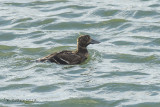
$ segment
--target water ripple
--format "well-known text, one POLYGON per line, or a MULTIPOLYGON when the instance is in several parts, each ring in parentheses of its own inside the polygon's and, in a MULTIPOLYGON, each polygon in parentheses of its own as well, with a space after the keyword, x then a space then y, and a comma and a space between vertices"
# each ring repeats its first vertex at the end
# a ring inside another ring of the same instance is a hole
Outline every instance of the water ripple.
POLYGON ((48 0, 44 1, 40 0, 15 1, 7 0, 1 0, 0 7, 0 42, 0 65, 1 69, 0 76, 1 83, 0 90, 0 106, 30 106, 37 107, 41 106, 68 107, 74 106, 83 107, 102 107, 106 106, 111 107, 118 107, 151 106, 155 106, 159 107, 159 78, 160 74, 159 69, 160 59, 159 50, 160 42, 159 35, 160 31, 159 20, 159 7, 160 3, 156 0, 141 0, 137 1, 121 0, 119 2, 111 0, 107 1, 94 1, 61 0, 48 0), (101 42, 100 44, 92 45, 88 45, 89 58, 83 63, 79 65, 58 65, 54 63, 36 63, 35 60, 57 51, 68 50, 75 50, 77 46, 77 37, 83 34, 89 34, 92 38, 101 42))

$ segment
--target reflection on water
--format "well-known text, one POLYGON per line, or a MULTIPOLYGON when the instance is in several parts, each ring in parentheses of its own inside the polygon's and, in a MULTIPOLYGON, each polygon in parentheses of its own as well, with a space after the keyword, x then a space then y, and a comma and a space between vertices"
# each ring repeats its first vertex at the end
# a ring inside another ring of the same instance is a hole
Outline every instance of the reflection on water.
POLYGON ((160 61, 160 40, 159 36, 160 30, 159 19, 159 9, 160 3, 156 0, 151 1, 147 0, 127 1, 129 0, 111 1, 95 1, 59 0, 49 0, 45 1, 41 0, 29 0, 25 1, 13 0, 1 0, 0 7, 0 66, 1 70, 0 75, 1 86, 0 87, 0 106, 39 106, 70 107, 95 107, 102 107, 106 106, 111 107, 147 107, 145 106, 159 107, 159 95, 160 91, 159 82, 159 70, 158 72, 160 61), (72 50, 76 49, 76 39, 81 34, 88 34, 95 39, 101 41, 101 43, 97 45, 88 46, 90 55, 87 61, 79 65, 59 65, 52 63, 38 63, 34 62, 35 59, 40 58, 54 52, 65 50, 72 50))

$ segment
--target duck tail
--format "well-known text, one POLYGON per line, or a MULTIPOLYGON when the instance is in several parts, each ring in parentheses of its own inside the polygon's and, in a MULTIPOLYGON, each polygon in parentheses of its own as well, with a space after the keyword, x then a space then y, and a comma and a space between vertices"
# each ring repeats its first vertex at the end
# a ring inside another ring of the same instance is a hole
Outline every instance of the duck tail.
POLYGON ((49 60, 45 58, 42 58, 35 60, 35 62, 49 62, 49 60))

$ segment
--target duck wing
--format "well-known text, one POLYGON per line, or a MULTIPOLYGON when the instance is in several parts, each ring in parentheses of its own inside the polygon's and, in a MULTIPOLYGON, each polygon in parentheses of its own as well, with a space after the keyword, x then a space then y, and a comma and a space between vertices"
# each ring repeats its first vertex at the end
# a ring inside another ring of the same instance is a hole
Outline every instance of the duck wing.
POLYGON ((58 53, 53 53, 49 55, 42 58, 35 60, 38 62, 48 62, 51 58, 52 60, 52 56, 53 57, 58 53))
POLYGON ((79 64, 84 61, 84 58, 83 58, 79 55, 75 53, 74 53, 71 51, 61 51, 63 52, 55 53, 51 54, 38 60, 38 62, 54 62, 58 64, 70 64, 68 65, 75 64, 79 64))
POLYGON ((53 59, 49 61, 51 62, 55 62, 59 64, 71 64, 69 65, 74 64, 78 64, 82 62, 82 57, 80 55, 76 54, 71 51, 63 51, 61 52, 56 54, 50 59, 53 59))

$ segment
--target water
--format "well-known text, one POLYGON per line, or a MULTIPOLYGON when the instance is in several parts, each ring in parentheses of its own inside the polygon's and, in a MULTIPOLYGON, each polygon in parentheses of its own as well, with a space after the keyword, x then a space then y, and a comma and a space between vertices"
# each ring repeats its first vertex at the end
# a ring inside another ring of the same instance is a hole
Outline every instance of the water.
POLYGON ((159 81, 160 74, 159 70, 160 58, 160 4, 159 0, 120 0, 118 1, 110 0, 105 1, 93 0, 29 0, 1 0, 0 5, 0 78, 1 83, 0 90, 0 106, 16 106, 44 107, 48 106, 55 107, 135 107, 160 107, 160 79, 159 81), (81 34, 88 34, 96 40, 102 41, 100 44, 92 45, 88 46, 90 56, 88 60, 82 64, 78 65, 59 65, 52 63, 36 63, 31 61, 43 57, 54 52, 64 50, 74 50, 76 47, 76 39, 81 34))

